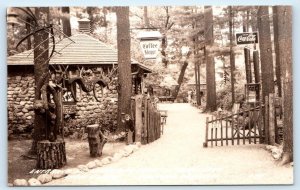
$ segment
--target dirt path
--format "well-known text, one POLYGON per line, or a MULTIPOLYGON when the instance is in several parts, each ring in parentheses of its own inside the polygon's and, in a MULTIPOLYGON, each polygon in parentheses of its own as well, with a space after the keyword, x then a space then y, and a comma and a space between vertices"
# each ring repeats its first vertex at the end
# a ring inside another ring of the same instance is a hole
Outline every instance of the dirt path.
POLYGON ((263 145, 251 145, 220 147, 206 148, 202 147, 206 114, 200 114, 198 110, 188 104, 161 104, 159 109, 168 109, 168 115, 167 124, 165 128, 164 135, 158 140, 150 144, 144 146, 130 156, 115 163, 91 170, 85 173, 70 175, 64 178, 53 181, 46 185, 148 185, 146 184, 157 185, 190 184, 289 184, 293 182, 293 169, 291 166, 281 167, 276 165, 269 152, 263 149, 263 145))

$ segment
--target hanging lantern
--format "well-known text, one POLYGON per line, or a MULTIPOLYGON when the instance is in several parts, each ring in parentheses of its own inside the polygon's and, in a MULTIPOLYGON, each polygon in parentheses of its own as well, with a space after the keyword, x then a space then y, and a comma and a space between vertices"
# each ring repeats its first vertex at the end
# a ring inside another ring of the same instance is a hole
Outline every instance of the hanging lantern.
POLYGON ((159 52, 159 50, 161 46, 161 42, 162 36, 160 32, 158 31, 143 31, 138 34, 137 39, 141 40, 140 41, 140 46, 144 55, 144 58, 147 59, 156 59, 159 52))
POLYGON ((17 25, 19 24, 18 19, 18 15, 13 9, 9 8, 7 10, 7 24, 11 24, 12 26, 17 25))

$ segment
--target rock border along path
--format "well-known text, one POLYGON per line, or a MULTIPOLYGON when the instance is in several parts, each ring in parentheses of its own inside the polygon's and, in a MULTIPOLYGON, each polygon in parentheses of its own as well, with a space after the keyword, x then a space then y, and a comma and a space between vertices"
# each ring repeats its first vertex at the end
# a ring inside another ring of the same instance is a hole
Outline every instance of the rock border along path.
POLYGON ((289 184, 293 183, 293 167, 289 166, 277 166, 268 152, 264 149, 265 145, 249 145, 221 147, 213 147, 203 148, 202 145, 204 138, 206 114, 201 114, 199 110, 187 104, 160 104, 159 109, 168 110, 167 124, 164 129, 164 133, 162 137, 156 141, 147 145, 143 145, 141 149, 130 156, 109 164, 82 172, 70 174, 66 177, 51 181, 44 185, 182 185, 186 184, 202 185, 213 184, 211 185, 228 184, 289 184))

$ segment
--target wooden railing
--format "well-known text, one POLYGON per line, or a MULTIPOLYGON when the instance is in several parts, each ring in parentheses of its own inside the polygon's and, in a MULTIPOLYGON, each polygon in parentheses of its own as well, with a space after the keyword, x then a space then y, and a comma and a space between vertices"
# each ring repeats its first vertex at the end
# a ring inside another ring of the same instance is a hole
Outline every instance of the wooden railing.
POLYGON ((162 127, 163 123, 161 121, 161 114, 159 110, 158 110, 154 101, 150 101, 152 99, 142 95, 138 95, 133 98, 131 103, 132 107, 132 114, 135 119, 134 118, 135 124, 135 141, 139 141, 143 144, 147 144, 152 142, 156 140, 161 137, 162 131, 162 127))

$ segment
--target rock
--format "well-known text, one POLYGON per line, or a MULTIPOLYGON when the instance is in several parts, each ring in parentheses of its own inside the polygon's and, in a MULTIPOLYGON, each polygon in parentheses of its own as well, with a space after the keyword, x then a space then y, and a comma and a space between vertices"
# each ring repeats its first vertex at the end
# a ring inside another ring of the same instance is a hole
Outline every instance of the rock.
POLYGON ((66 175, 63 170, 55 169, 51 171, 50 174, 51 174, 53 179, 58 179, 64 177, 66 175))
POLYGON ((134 145, 128 145, 132 148, 133 152, 134 152, 138 150, 139 148, 137 145, 133 144, 134 145))
POLYGON ((85 172, 89 171, 88 167, 85 165, 78 165, 77 168, 81 171, 85 172))
POLYGON ((15 181, 14 179, 13 185, 16 186, 28 186, 28 182, 24 179, 16 179, 15 181))
POLYGON ((32 178, 28 180, 29 187, 30 186, 40 186, 41 184, 42 183, 38 180, 34 178, 32 178))
POLYGON ((92 169, 97 167, 96 163, 93 161, 89 162, 86 166, 89 168, 87 169, 92 169))
POLYGON ((140 143, 142 142, 135 142, 135 146, 136 145, 140 148, 142 144, 140 143))
POLYGON ((28 102, 24 101, 21 101, 20 104, 22 106, 23 106, 28 102))
POLYGON ((133 147, 130 145, 129 145, 125 147, 124 150, 126 152, 130 154, 133 152, 133 147))
POLYGON ((66 176, 67 175, 77 174, 81 172, 80 171, 78 168, 69 168, 71 169, 66 169, 65 172, 66 176))
POLYGON ((107 165, 107 164, 111 163, 112 158, 110 157, 105 157, 107 158, 103 158, 101 161, 103 165, 107 165))
POLYGON ((123 157, 123 155, 119 153, 115 153, 112 158, 112 161, 115 162, 119 160, 123 157))
POLYGON ((38 176, 37 180, 38 180, 43 184, 47 183, 51 181, 52 181, 52 175, 48 174, 42 174, 38 176))
POLYGON ((93 161, 96 163, 97 167, 100 167, 104 164, 99 160, 97 159, 93 161))

